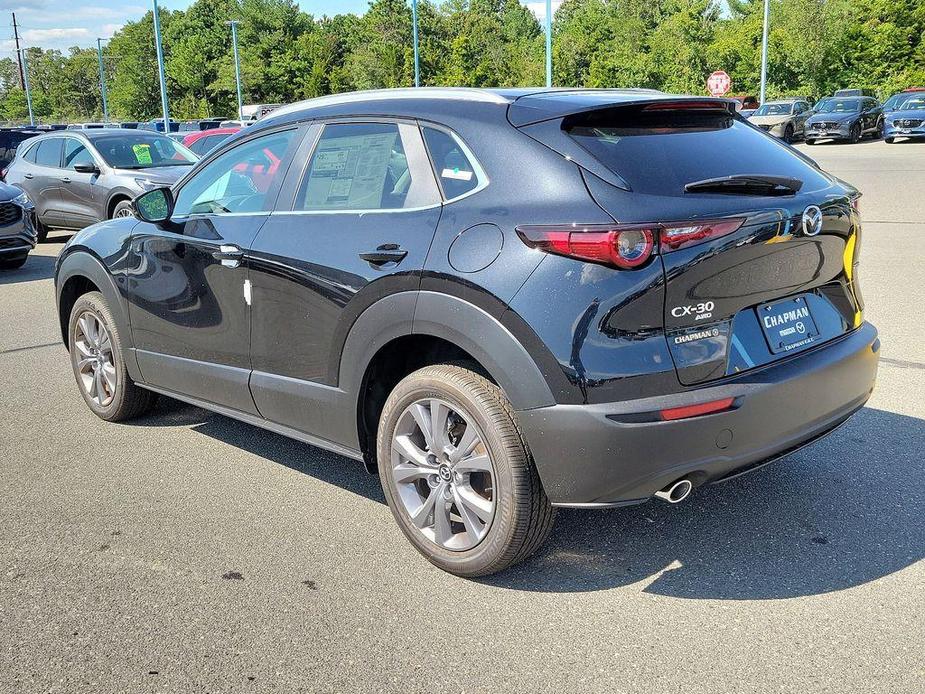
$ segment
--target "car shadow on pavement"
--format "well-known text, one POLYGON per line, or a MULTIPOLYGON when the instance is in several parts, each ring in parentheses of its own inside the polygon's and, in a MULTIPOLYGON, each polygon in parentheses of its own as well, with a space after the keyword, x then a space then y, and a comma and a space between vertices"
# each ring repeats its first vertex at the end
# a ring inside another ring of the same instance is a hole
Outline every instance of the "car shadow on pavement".
POLYGON ((32 253, 28 257, 24 265, 19 268, 11 270, 0 270, 0 285, 6 285, 39 280, 51 278, 54 274, 56 258, 51 256, 40 255, 32 253))
MULTIPOLYGON (((511 590, 546 592, 588 592, 639 584, 644 592, 675 597, 706 599, 776 599, 819 594, 858 586, 886 576, 925 558, 925 420, 866 407, 830 436, 767 467, 725 483, 698 488, 688 500, 677 506, 654 500, 643 505, 603 511, 560 509, 551 537, 535 556, 503 573, 480 580, 483 584, 511 590)), ((183 426, 381 504, 385 501, 377 478, 367 474, 360 463, 268 431, 174 401, 163 400, 153 414, 135 422, 143 426, 183 426)))
POLYGON ((509 589, 549 592, 594 591, 640 583, 644 592, 674 597, 706 599, 776 599, 819 594, 858 586, 892 574, 925 558, 925 420, 866 407, 833 435, 767 467, 728 482, 697 489, 686 502, 675 506, 655 500, 641 506, 603 511, 561 510, 551 539, 532 559, 484 582, 509 589))
POLYGON ((132 425, 159 427, 186 426, 197 432, 356 494, 369 500, 384 504, 385 500, 377 477, 367 473, 363 465, 359 462, 257 427, 181 402, 161 397, 154 411, 150 415, 133 421, 132 425))

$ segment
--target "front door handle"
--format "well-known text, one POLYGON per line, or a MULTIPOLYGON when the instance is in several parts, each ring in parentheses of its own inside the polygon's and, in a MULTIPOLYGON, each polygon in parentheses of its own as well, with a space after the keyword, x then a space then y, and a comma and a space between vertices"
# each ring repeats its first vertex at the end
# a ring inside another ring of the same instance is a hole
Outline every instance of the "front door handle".
POLYGON ((24 176, 24 178, 29 179, 33 179, 34 177, 34 175, 30 173, 25 173, 24 176))
POLYGON ((360 258, 374 265, 383 265, 391 262, 395 263, 399 263, 406 257, 408 252, 402 249, 396 244, 382 244, 375 251, 362 253, 358 254, 360 258))
POLYGON ((71 182, 71 179, 68 177, 61 177, 59 180, 62 182, 67 183, 71 182))
POLYGON ((222 266, 226 267, 235 268, 239 266, 244 253, 240 247, 231 244, 227 245, 222 244, 219 248, 219 250, 212 253, 213 258, 221 261, 222 266))

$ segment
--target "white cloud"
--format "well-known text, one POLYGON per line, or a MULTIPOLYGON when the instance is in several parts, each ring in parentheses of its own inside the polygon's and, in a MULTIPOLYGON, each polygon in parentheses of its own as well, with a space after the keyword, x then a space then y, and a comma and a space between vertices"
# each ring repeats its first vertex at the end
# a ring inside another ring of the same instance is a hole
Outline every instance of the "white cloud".
MULTIPOLYGON (((544 22, 546 13, 546 1, 536 1, 534 2, 529 2, 525 3, 526 7, 533 13, 540 22, 544 22)), ((553 17, 562 4, 563 0, 553 0, 551 4, 553 17)))
POLYGON ((27 43, 36 44, 50 43, 71 40, 84 40, 92 37, 89 30, 85 28, 75 28, 63 28, 31 29, 23 32, 22 37, 27 43))
POLYGON ((102 31, 101 38, 110 38, 124 26, 124 23, 111 23, 102 25, 102 31))

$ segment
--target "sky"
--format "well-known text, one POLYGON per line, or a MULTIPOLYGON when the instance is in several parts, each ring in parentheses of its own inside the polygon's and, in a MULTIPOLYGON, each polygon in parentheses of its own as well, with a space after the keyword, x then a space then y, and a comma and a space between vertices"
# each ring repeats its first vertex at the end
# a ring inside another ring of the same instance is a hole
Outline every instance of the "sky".
MULTIPOLYGON (((0 57, 12 56, 14 52, 12 17, 11 13, 15 11, 20 33, 22 47, 34 46, 65 51, 72 46, 86 47, 95 45, 96 38, 108 38, 126 22, 139 19, 151 8, 151 0, 54 0, 0 0, 0 57)), ((368 6, 368 0, 299 0, 300 7, 305 11, 316 16, 353 12, 359 14, 364 12, 368 6)), ((186 8, 193 0, 158 0, 160 6, 173 10, 186 8)), ((545 0, 524 2, 542 22, 545 12, 545 0)), ((554 0, 553 5, 554 11, 561 4, 561 0, 554 0)))

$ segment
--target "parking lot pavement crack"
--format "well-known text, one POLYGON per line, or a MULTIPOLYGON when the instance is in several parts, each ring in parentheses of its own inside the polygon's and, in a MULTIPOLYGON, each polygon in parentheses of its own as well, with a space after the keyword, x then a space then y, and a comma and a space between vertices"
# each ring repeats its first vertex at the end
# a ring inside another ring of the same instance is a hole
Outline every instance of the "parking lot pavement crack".
POLYGON ((15 353, 56 346, 60 345, 60 342, 52 342, 48 343, 45 343, 27 346, 18 347, 6 349, 0 349, 0 354, 6 354, 15 353))
POLYGON ((925 363, 919 362, 895 359, 880 357, 880 363, 888 366, 892 366, 900 368, 907 368, 925 370, 925 363))

